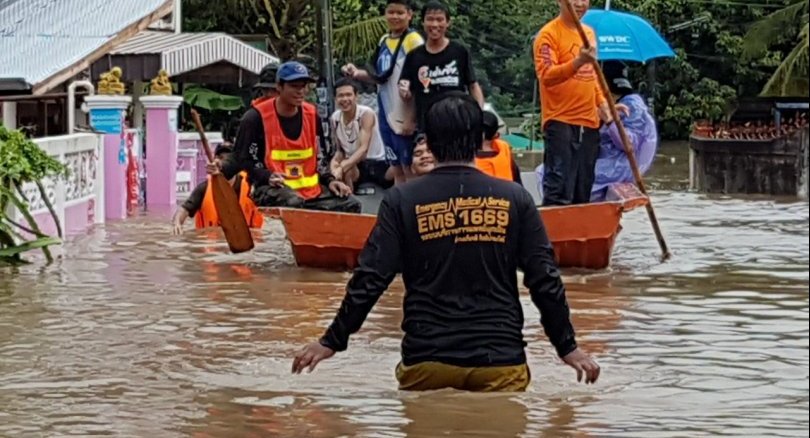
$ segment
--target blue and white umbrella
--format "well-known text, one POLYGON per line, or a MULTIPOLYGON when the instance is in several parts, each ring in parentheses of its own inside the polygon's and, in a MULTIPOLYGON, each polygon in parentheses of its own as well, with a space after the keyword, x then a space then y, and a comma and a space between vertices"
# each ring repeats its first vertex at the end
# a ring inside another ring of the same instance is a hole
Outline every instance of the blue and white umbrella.
POLYGON ((649 22, 634 14, 619 12, 607 9, 592 9, 587 12, 582 21, 594 30, 597 40, 598 57, 599 61, 616 60, 646 62, 652 59, 666 57, 674 57, 675 53, 664 39, 649 22))

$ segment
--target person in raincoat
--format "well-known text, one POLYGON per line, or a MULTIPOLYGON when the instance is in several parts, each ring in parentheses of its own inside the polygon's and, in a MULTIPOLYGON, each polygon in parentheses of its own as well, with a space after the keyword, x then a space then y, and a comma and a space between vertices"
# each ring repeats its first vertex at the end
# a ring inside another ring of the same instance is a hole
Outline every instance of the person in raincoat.
MULTIPOLYGON (((629 111, 621 113, 620 117, 633 148, 638 167, 642 175, 649 170, 653 162, 658 144, 658 136, 656 124, 644 100, 633 87, 628 78, 627 67, 619 61, 606 61, 603 70, 613 98, 617 102, 627 107, 629 111)), ((634 182, 634 177, 615 123, 607 123, 600 128, 600 149, 595 168, 595 177, 591 195, 591 202, 604 201, 609 187, 615 183, 634 182)), ((539 191, 542 195, 542 185, 544 169, 542 164, 536 170, 539 191)))

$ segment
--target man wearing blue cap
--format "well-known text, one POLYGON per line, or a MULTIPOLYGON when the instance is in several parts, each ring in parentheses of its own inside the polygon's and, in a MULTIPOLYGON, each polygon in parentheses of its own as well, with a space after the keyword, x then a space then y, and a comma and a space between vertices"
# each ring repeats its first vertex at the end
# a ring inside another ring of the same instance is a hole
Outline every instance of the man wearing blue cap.
POLYGON ((243 117, 236 138, 234 156, 220 166, 209 164, 209 174, 221 170, 227 178, 242 170, 248 171, 250 180, 254 187, 253 198, 257 205, 286 207, 348 212, 360 212, 360 203, 351 196, 351 189, 341 181, 336 180, 327 169, 319 169, 318 151, 327 149, 318 145, 325 140, 315 107, 304 100, 314 81, 304 64, 290 61, 279 66, 276 76, 277 97, 256 101, 243 117))

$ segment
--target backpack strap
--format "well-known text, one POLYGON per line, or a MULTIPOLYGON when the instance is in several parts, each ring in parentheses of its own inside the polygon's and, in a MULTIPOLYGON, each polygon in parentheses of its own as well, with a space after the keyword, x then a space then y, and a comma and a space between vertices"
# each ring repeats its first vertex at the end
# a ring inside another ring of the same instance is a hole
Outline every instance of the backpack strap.
MULTIPOLYGON (((405 40, 411 33, 416 32, 412 29, 408 28, 399 39, 395 50, 392 56, 392 61, 388 69, 380 75, 371 74, 372 78, 379 84, 385 83, 392 75, 396 65, 396 60, 400 51, 402 50, 402 46, 405 40)), ((384 49, 387 36, 383 36, 380 41, 377 52, 377 57, 378 59, 383 49, 384 49)))

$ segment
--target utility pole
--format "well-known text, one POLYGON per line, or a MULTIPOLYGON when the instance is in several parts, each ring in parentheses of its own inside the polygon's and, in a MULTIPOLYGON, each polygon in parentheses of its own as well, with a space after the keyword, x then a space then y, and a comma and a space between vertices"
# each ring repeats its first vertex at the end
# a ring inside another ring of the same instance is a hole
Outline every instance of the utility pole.
MULTIPOLYGON (((319 73, 319 79, 317 85, 318 114, 323 126, 323 132, 327 139, 332 137, 330 136, 328 118, 334 110, 334 105, 332 97, 334 94, 334 64, 332 52, 332 23, 331 0, 316 0, 316 29, 317 57, 319 73)), ((331 156, 332 150, 324 151, 326 156, 331 156)))

